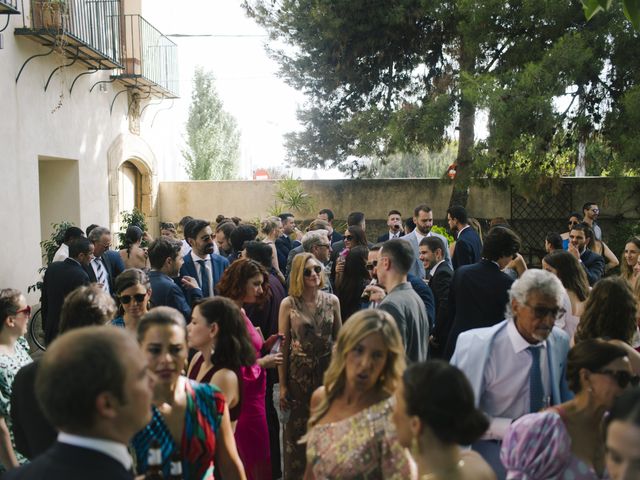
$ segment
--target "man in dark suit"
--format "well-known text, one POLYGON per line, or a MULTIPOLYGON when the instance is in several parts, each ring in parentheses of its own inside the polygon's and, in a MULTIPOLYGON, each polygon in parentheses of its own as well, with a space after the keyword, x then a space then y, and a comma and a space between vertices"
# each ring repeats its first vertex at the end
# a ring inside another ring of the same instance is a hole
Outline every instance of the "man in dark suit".
POLYGON ((290 250, 299 245, 303 234, 297 229, 295 222, 295 217, 290 213, 283 213, 279 215, 282 222, 282 231, 283 233, 275 242, 278 259, 279 270, 284 273, 286 270, 287 260, 290 250), (295 233, 296 237, 296 241, 291 240, 291 235, 295 233))
POLYGON ((179 277, 181 267, 185 259, 180 254, 182 247, 182 242, 166 237, 160 237, 153 241, 148 248, 148 254, 151 267, 149 277, 152 293, 150 301, 155 306, 167 306, 175 308, 182 313, 188 323, 191 318, 191 306, 195 300, 202 298, 203 293, 194 277, 184 276, 179 280, 180 286, 173 279, 179 277))
POLYGON ((84 266, 91 282, 101 285, 105 291, 113 296, 115 295, 114 284, 115 277, 113 273, 112 262, 106 253, 110 248, 112 239, 110 230, 105 227, 98 226, 90 230, 88 236, 89 241, 94 245, 94 249, 93 258, 90 263, 84 266))
POLYGON ((333 211, 327 208, 324 208, 319 211, 317 218, 323 220, 328 223, 330 228, 326 229, 329 231, 329 240, 331 244, 335 243, 339 241, 343 240, 343 235, 340 233, 334 230, 333 225, 334 215, 333 211))
POLYGON ((390 210, 388 214, 387 224, 389 231, 379 236, 376 243, 382 243, 388 240, 404 236, 404 232, 402 226, 402 218, 401 213, 397 210, 390 210))
POLYGON ((576 257, 582 265, 586 273, 590 285, 592 286, 603 277, 605 269, 605 261, 603 257, 586 248, 593 243, 593 230, 586 224, 582 223, 572 226, 569 236, 570 242, 567 250, 576 257))
POLYGON ((452 324, 445 349, 444 358, 450 359, 455 349, 457 338, 460 333, 473 329, 493 326, 503 320, 508 299, 508 292, 514 280, 502 271, 515 256, 520 248, 521 243, 519 237, 507 227, 497 226, 490 230, 484 243, 481 260, 477 263, 463 266, 455 270, 449 293, 449 314, 452 324))
POLYGON ((81 237, 69 242, 69 257, 62 262, 53 262, 46 270, 43 281, 41 302, 42 316, 44 321, 45 341, 47 346, 53 341, 58 334, 61 310, 66 296, 77 287, 91 283, 89 277, 85 269, 93 257, 94 246, 87 238, 81 237))
POLYGON ((184 262, 180 270, 180 275, 192 277, 196 279, 198 286, 202 291, 203 297, 213 297, 215 286, 219 281, 224 271, 229 266, 229 261, 220 255, 213 253, 214 249, 214 235, 210 226, 210 223, 205 220, 195 219, 187 223, 185 227, 184 234, 192 249, 188 254, 184 256, 184 262))
POLYGON ((454 270, 465 265, 473 264, 479 261, 481 257, 482 245, 481 239, 477 233, 469 224, 468 219, 468 215, 465 208, 461 206, 452 206, 447 211, 447 219, 450 230, 456 235, 456 239, 452 263, 454 270))
POLYGON ((424 237, 419 245, 420 253, 420 258, 424 265, 426 273, 427 282, 433 293, 435 301, 435 323, 430 340, 430 356, 433 358, 441 358, 444 350, 451 326, 448 314, 449 306, 448 301, 449 295, 449 291, 453 276, 453 271, 449 265, 445 262, 444 255, 444 245, 440 239, 436 237, 424 237))
POLYGON ((131 437, 151 420, 151 406, 153 381, 149 373, 145 357, 134 338, 122 329, 97 326, 77 329, 60 337, 43 356, 36 379, 36 394, 46 416, 59 431, 57 442, 43 454, 24 466, 6 473, 3 478, 7 480, 84 480, 88 478, 95 480, 133 480, 132 460, 126 447, 131 437))

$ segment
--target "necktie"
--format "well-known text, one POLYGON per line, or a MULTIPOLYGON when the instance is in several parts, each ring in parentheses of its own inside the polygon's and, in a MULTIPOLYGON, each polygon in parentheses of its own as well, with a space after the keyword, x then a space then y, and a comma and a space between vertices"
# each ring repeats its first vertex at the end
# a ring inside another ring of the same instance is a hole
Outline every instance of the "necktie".
POLYGON ((530 383, 530 412, 533 413, 540 411, 544 405, 544 392, 540 362, 540 347, 534 347, 532 346, 527 348, 531 352, 532 358, 532 362, 529 381, 530 383))
POLYGON ((97 257, 93 259, 96 266, 97 273, 96 278, 98 283, 104 286, 105 284, 105 271, 101 261, 100 258, 97 257))
POLYGON ((201 281, 200 285, 203 292, 203 296, 206 297, 210 296, 209 278, 206 266, 206 260, 197 260, 197 262, 200 266, 200 271, 201 281))

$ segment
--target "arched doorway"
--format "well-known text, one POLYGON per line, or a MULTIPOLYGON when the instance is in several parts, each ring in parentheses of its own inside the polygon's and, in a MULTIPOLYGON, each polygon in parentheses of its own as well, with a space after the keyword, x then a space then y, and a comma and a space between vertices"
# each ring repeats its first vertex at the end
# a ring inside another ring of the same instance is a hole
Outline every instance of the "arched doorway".
POLYGON ((119 177, 119 212, 129 212, 135 209, 142 210, 142 174, 132 161, 127 160, 120 166, 119 177))
POLYGON ((108 150, 109 168, 110 222, 111 230, 115 232, 120 231, 122 212, 131 212, 134 207, 143 213, 152 236, 157 236, 157 210, 156 206, 157 188, 157 179, 155 173, 155 156, 148 144, 135 135, 123 134, 116 139, 108 150))

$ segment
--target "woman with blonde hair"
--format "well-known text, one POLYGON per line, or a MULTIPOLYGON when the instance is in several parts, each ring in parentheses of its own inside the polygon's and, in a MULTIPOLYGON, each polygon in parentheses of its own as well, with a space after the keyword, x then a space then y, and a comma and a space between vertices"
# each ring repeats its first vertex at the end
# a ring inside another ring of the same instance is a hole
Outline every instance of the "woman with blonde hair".
POLYGON ((307 449, 307 464, 304 480, 332 478, 350 479, 363 478, 405 479, 410 477, 410 468, 408 456, 398 441, 395 428, 391 419, 395 401, 393 395, 399 383, 405 367, 405 353, 401 337, 393 319, 388 313, 375 309, 366 309, 358 312, 349 318, 340 332, 330 364, 324 377, 324 385, 315 391, 311 400, 311 416, 306 437, 307 449))
POLYGON ((291 267, 289 295, 281 302, 279 314, 279 332, 284 338, 282 345, 283 362, 279 369, 280 406, 282 410, 290 412, 289 420, 284 426, 284 479, 301 479, 305 469, 305 446, 299 444, 300 438, 305 434, 310 413, 309 406, 312 394, 322 383, 323 375, 330 362, 332 347, 341 326, 340 306, 337 297, 321 290, 324 285, 323 265, 310 253, 302 253, 295 256, 291 267))
POLYGON ((270 246, 272 250, 272 269, 281 279, 284 282, 283 272, 280 272, 278 262, 278 257, 275 242, 282 234, 282 220, 276 216, 272 216, 261 221, 260 227, 260 231, 263 236, 262 241, 270 246))

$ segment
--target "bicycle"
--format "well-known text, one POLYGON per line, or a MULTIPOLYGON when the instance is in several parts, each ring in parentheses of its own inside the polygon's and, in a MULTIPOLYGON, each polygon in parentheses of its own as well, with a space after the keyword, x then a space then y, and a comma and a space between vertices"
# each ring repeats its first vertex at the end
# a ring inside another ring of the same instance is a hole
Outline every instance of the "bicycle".
POLYGON ((46 351, 44 336, 43 322, 41 310, 39 305, 34 311, 30 320, 28 330, 28 341, 33 352, 34 348, 42 351, 46 351))

